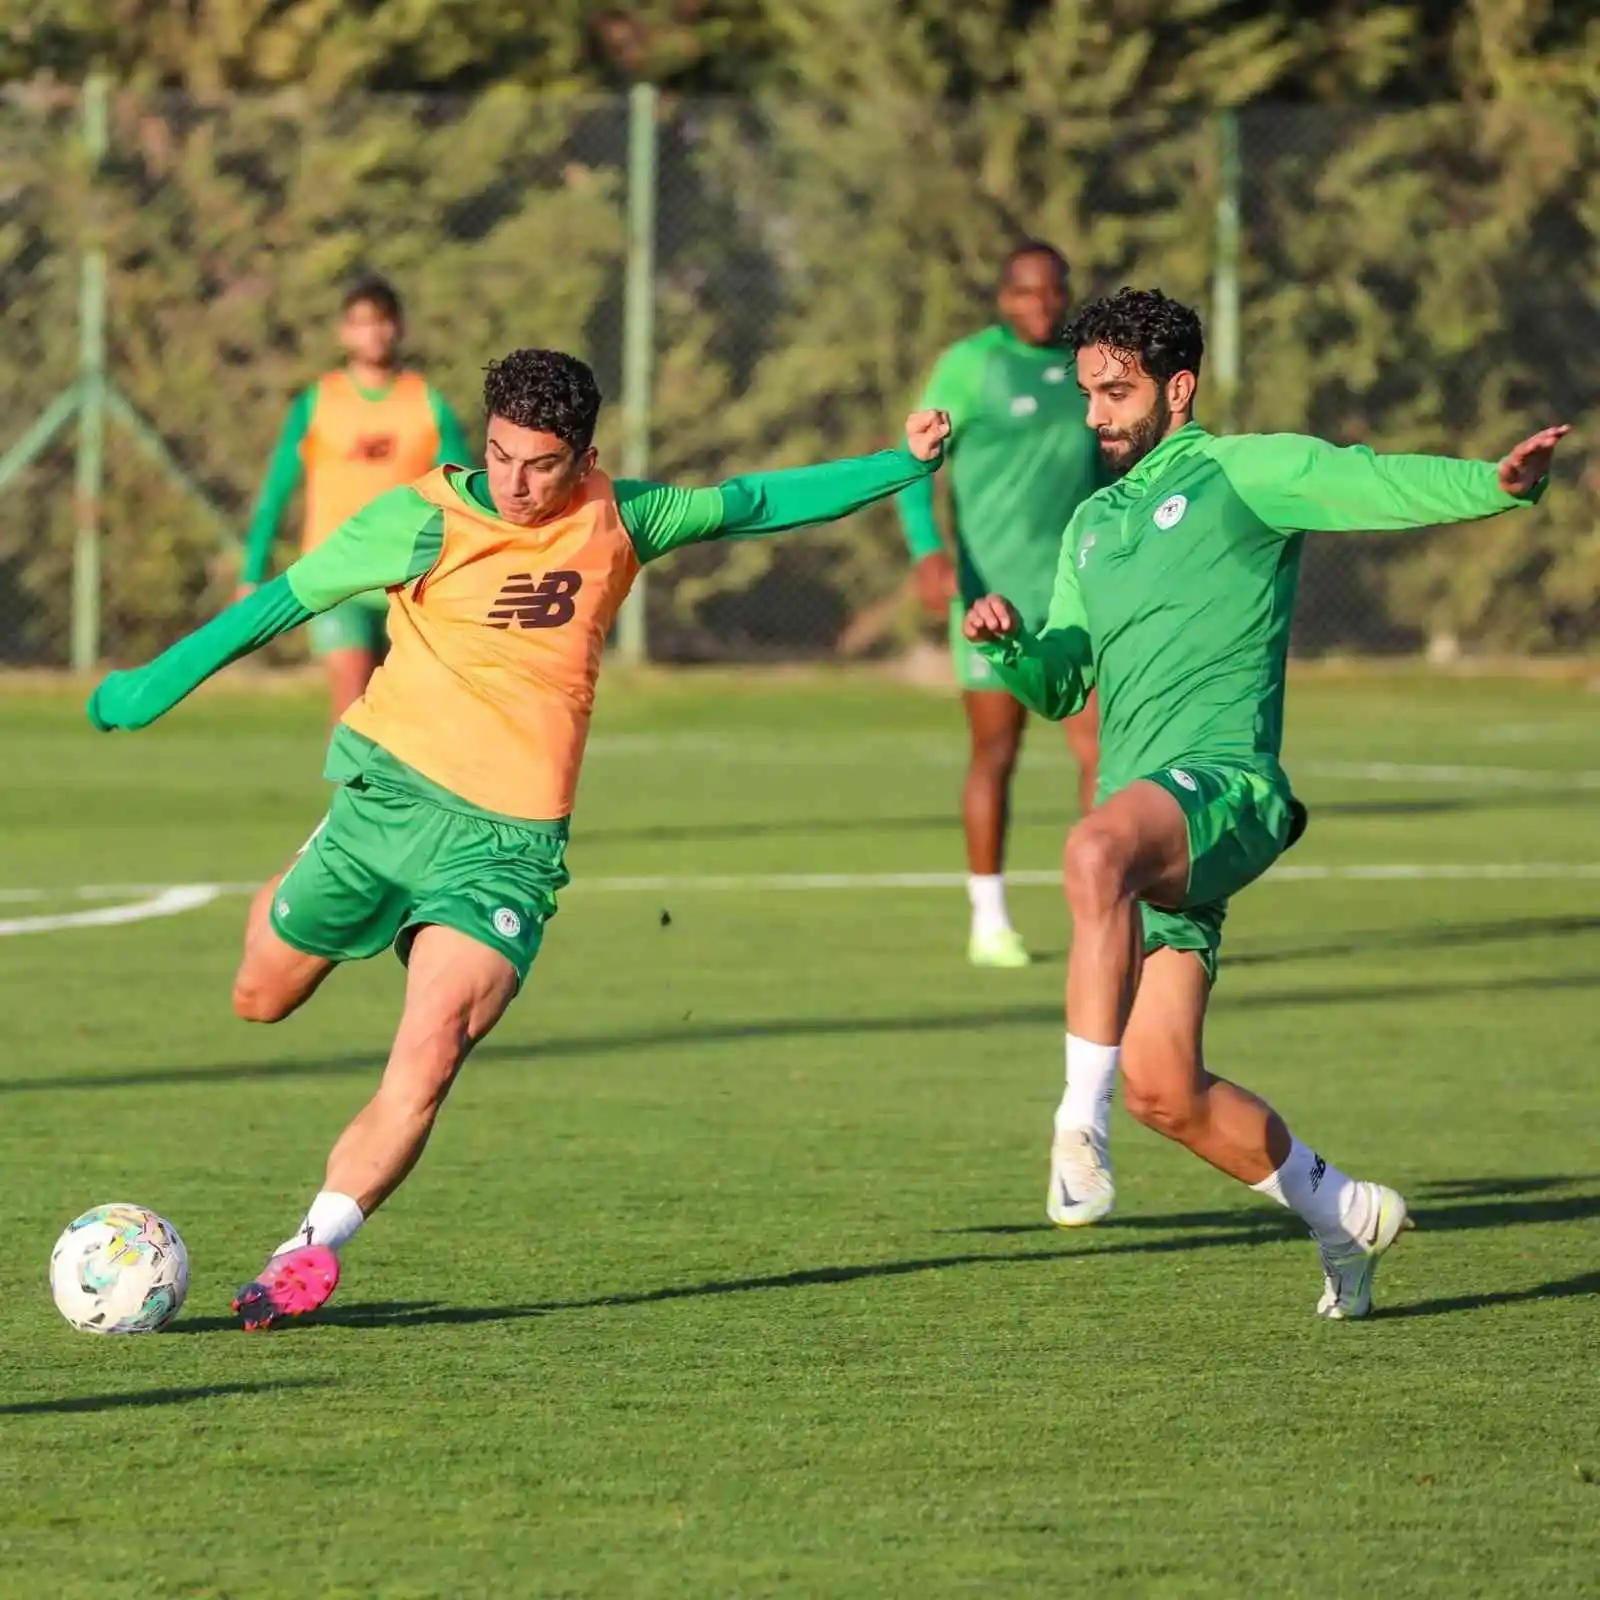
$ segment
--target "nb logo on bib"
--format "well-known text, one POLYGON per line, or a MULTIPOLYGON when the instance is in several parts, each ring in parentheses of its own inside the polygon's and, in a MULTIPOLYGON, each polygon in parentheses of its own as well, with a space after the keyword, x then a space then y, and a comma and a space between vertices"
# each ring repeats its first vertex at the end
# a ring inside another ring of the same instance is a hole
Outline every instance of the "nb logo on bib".
POLYGON ((1038 401, 1033 395, 1021 395, 1013 398, 1010 404, 1010 412, 1015 417, 1021 417, 1033 415, 1038 409, 1038 401))
POLYGON ((1161 504, 1153 514, 1153 521, 1156 527, 1164 531, 1172 528, 1182 519, 1186 512, 1188 503, 1185 496, 1178 494, 1170 497, 1161 504))
POLYGON ((514 625, 528 630, 560 627, 572 621, 576 611, 575 597, 582 585, 582 575, 574 571, 556 571, 545 574, 536 582, 530 573, 512 574, 503 586, 488 619, 493 628, 507 629, 514 625))

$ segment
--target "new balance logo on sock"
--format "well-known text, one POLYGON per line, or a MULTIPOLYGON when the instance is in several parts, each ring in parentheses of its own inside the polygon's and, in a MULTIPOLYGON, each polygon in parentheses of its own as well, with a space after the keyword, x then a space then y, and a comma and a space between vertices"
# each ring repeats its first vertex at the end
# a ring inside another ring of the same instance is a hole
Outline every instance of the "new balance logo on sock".
POLYGON ((1309 1174, 1309 1187, 1314 1194, 1319 1188, 1327 1170, 1327 1164, 1324 1158, 1316 1156, 1309 1174))
POLYGON ((582 575, 574 571, 555 571, 544 575, 536 581, 530 573, 512 574, 503 587, 487 620, 496 628, 507 629, 514 625, 528 630, 561 627, 573 620, 576 610, 575 596, 582 586, 582 575))

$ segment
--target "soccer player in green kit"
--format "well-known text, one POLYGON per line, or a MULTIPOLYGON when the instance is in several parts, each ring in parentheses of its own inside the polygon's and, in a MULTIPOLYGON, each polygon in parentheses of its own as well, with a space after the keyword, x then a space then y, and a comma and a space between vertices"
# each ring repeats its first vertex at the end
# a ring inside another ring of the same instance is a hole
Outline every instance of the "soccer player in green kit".
POLYGON ((1117 479, 1083 504, 1066 529, 1050 612, 1041 630, 998 594, 971 607, 963 631, 1017 696, 1045 717, 1073 715, 1099 685, 1102 764, 1098 805, 1068 836, 1063 874, 1075 925, 1067 975, 1067 1088, 1057 1114, 1047 1215, 1061 1227, 1093 1222, 1110 1211, 1114 1193, 1106 1147, 1108 1102, 1120 1066, 1129 1112, 1227 1174, 1299 1214, 1318 1243, 1325 1282, 1317 1313, 1336 1320, 1367 1315, 1375 1266, 1408 1221, 1405 1202, 1392 1188, 1351 1179, 1298 1140, 1264 1101, 1206 1070, 1200 1040, 1228 903, 1296 840, 1306 821, 1280 763, 1287 651, 1302 539, 1308 531, 1416 529, 1489 517, 1538 500, 1564 427, 1542 429, 1495 463, 1416 455, 1382 455, 1295 435, 1213 437, 1193 417, 1203 338, 1197 315, 1158 292, 1128 290, 1083 309, 1069 332, 1090 424, 1117 479))
MULTIPOLYGON (((1105 481, 1096 440, 1085 422, 1085 404, 1072 381, 1071 356, 1059 343, 1068 295, 1068 265, 1058 249, 1034 239, 1015 247, 1003 262, 997 299, 1000 322, 950 347, 937 362, 919 405, 944 411, 951 417, 950 467, 956 559, 948 554, 936 519, 933 483, 919 481, 897 501, 923 604, 948 622, 970 738, 970 756, 962 795, 971 918, 968 953, 975 966, 1014 968, 1028 965, 1027 947, 1009 921, 1002 877, 1011 785, 1027 715, 984 658, 960 636, 965 607, 989 591, 1005 592, 1017 604, 1030 627, 1042 624, 1049 604, 1063 526, 1081 501, 1105 481)), ((1087 812, 1095 793, 1095 715, 1092 701, 1066 724, 1068 742, 1079 768, 1080 807, 1087 812)))

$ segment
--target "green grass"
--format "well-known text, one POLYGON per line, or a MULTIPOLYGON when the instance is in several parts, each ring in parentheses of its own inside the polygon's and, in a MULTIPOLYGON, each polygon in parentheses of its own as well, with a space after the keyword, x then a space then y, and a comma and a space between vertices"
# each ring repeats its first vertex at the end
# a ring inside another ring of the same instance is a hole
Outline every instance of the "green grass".
MULTIPOLYGON (((1600 1144, 1594 1131, 1600 976, 1596 879, 1265 881, 1235 906, 1207 1045, 1214 1066, 1258 1088, 1338 1163, 1405 1188, 1420 1222, 1379 1276, 1381 1315, 1363 1326, 1319 1323, 1314 1252, 1280 1214, 1124 1119, 1116 1127, 1121 1209, 1108 1226, 1069 1238, 1042 1227, 1045 1141, 1060 1074, 1059 958, 1069 931, 1055 890, 1015 890, 1015 915, 1048 961, 1021 975, 968 971, 960 890, 604 889, 599 879, 958 870, 959 736, 952 704, 864 682, 687 680, 609 687, 584 785, 570 890, 528 992, 466 1072, 421 1170, 346 1255, 347 1281, 321 1324, 250 1339, 231 1330, 225 1304, 315 1189, 327 1143, 374 1083, 401 989, 388 959, 340 975, 304 1014, 273 1031, 236 1024, 226 1003, 242 899, 156 922, 0 938, 7 1046, 0 1069, 0 1146, 11 1246, 0 1267, 0 1592, 25 1596, 1525 1595, 1592 1594, 1599 1569, 1600 1144), (82 1337, 57 1319, 42 1280, 50 1244, 68 1217, 112 1197, 152 1204, 180 1224, 194 1260, 189 1306, 171 1334, 134 1341, 82 1337)), ((0 918, 83 909, 76 885, 253 880, 276 868, 321 814, 317 700, 210 695, 140 737, 95 738, 64 697, 1 698, 0 887, 50 889, 0 918)), ((1598 862, 1593 697, 1572 686, 1406 679, 1296 685, 1289 756, 1314 818, 1293 866, 1598 862), (1357 777, 1339 765, 1374 761, 1499 771, 1357 777)), ((1056 732, 1037 726, 1019 797, 1014 865, 1052 867, 1071 787, 1056 732)))

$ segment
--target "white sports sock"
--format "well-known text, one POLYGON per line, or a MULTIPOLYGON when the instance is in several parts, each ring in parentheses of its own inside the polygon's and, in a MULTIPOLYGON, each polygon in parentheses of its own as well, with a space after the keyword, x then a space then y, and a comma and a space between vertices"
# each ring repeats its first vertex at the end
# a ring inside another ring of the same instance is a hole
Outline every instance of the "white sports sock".
POLYGON ((1291 1135, 1291 1152, 1281 1167, 1268 1178, 1250 1187, 1300 1215, 1318 1238, 1343 1243, 1357 1236, 1366 1225, 1368 1205, 1366 1191, 1360 1185, 1291 1135))
POLYGON ((1082 1128, 1091 1130, 1103 1141, 1109 1137, 1109 1116, 1120 1055, 1120 1046, 1099 1044, 1073 1035, 1066 1034, 1066 1088, 1055 1115, 1055 1128, 1082 1128))
POLYGON ((1006 905, 1004 879, 1002 875, 983 875, 973 874, 968 877, 968 892, 972 913, 972 933, 980 937, 1008 930, 1011 926, 1006 905))
POLYGON ((297 1232, 277 1248, 276 1254, 312 1245, 321 1245, 338 1252, 363 1225, 365 1218, 358 1204, 350 1197, 332 1191, 321 1191, 313 1200, 297 1232))

